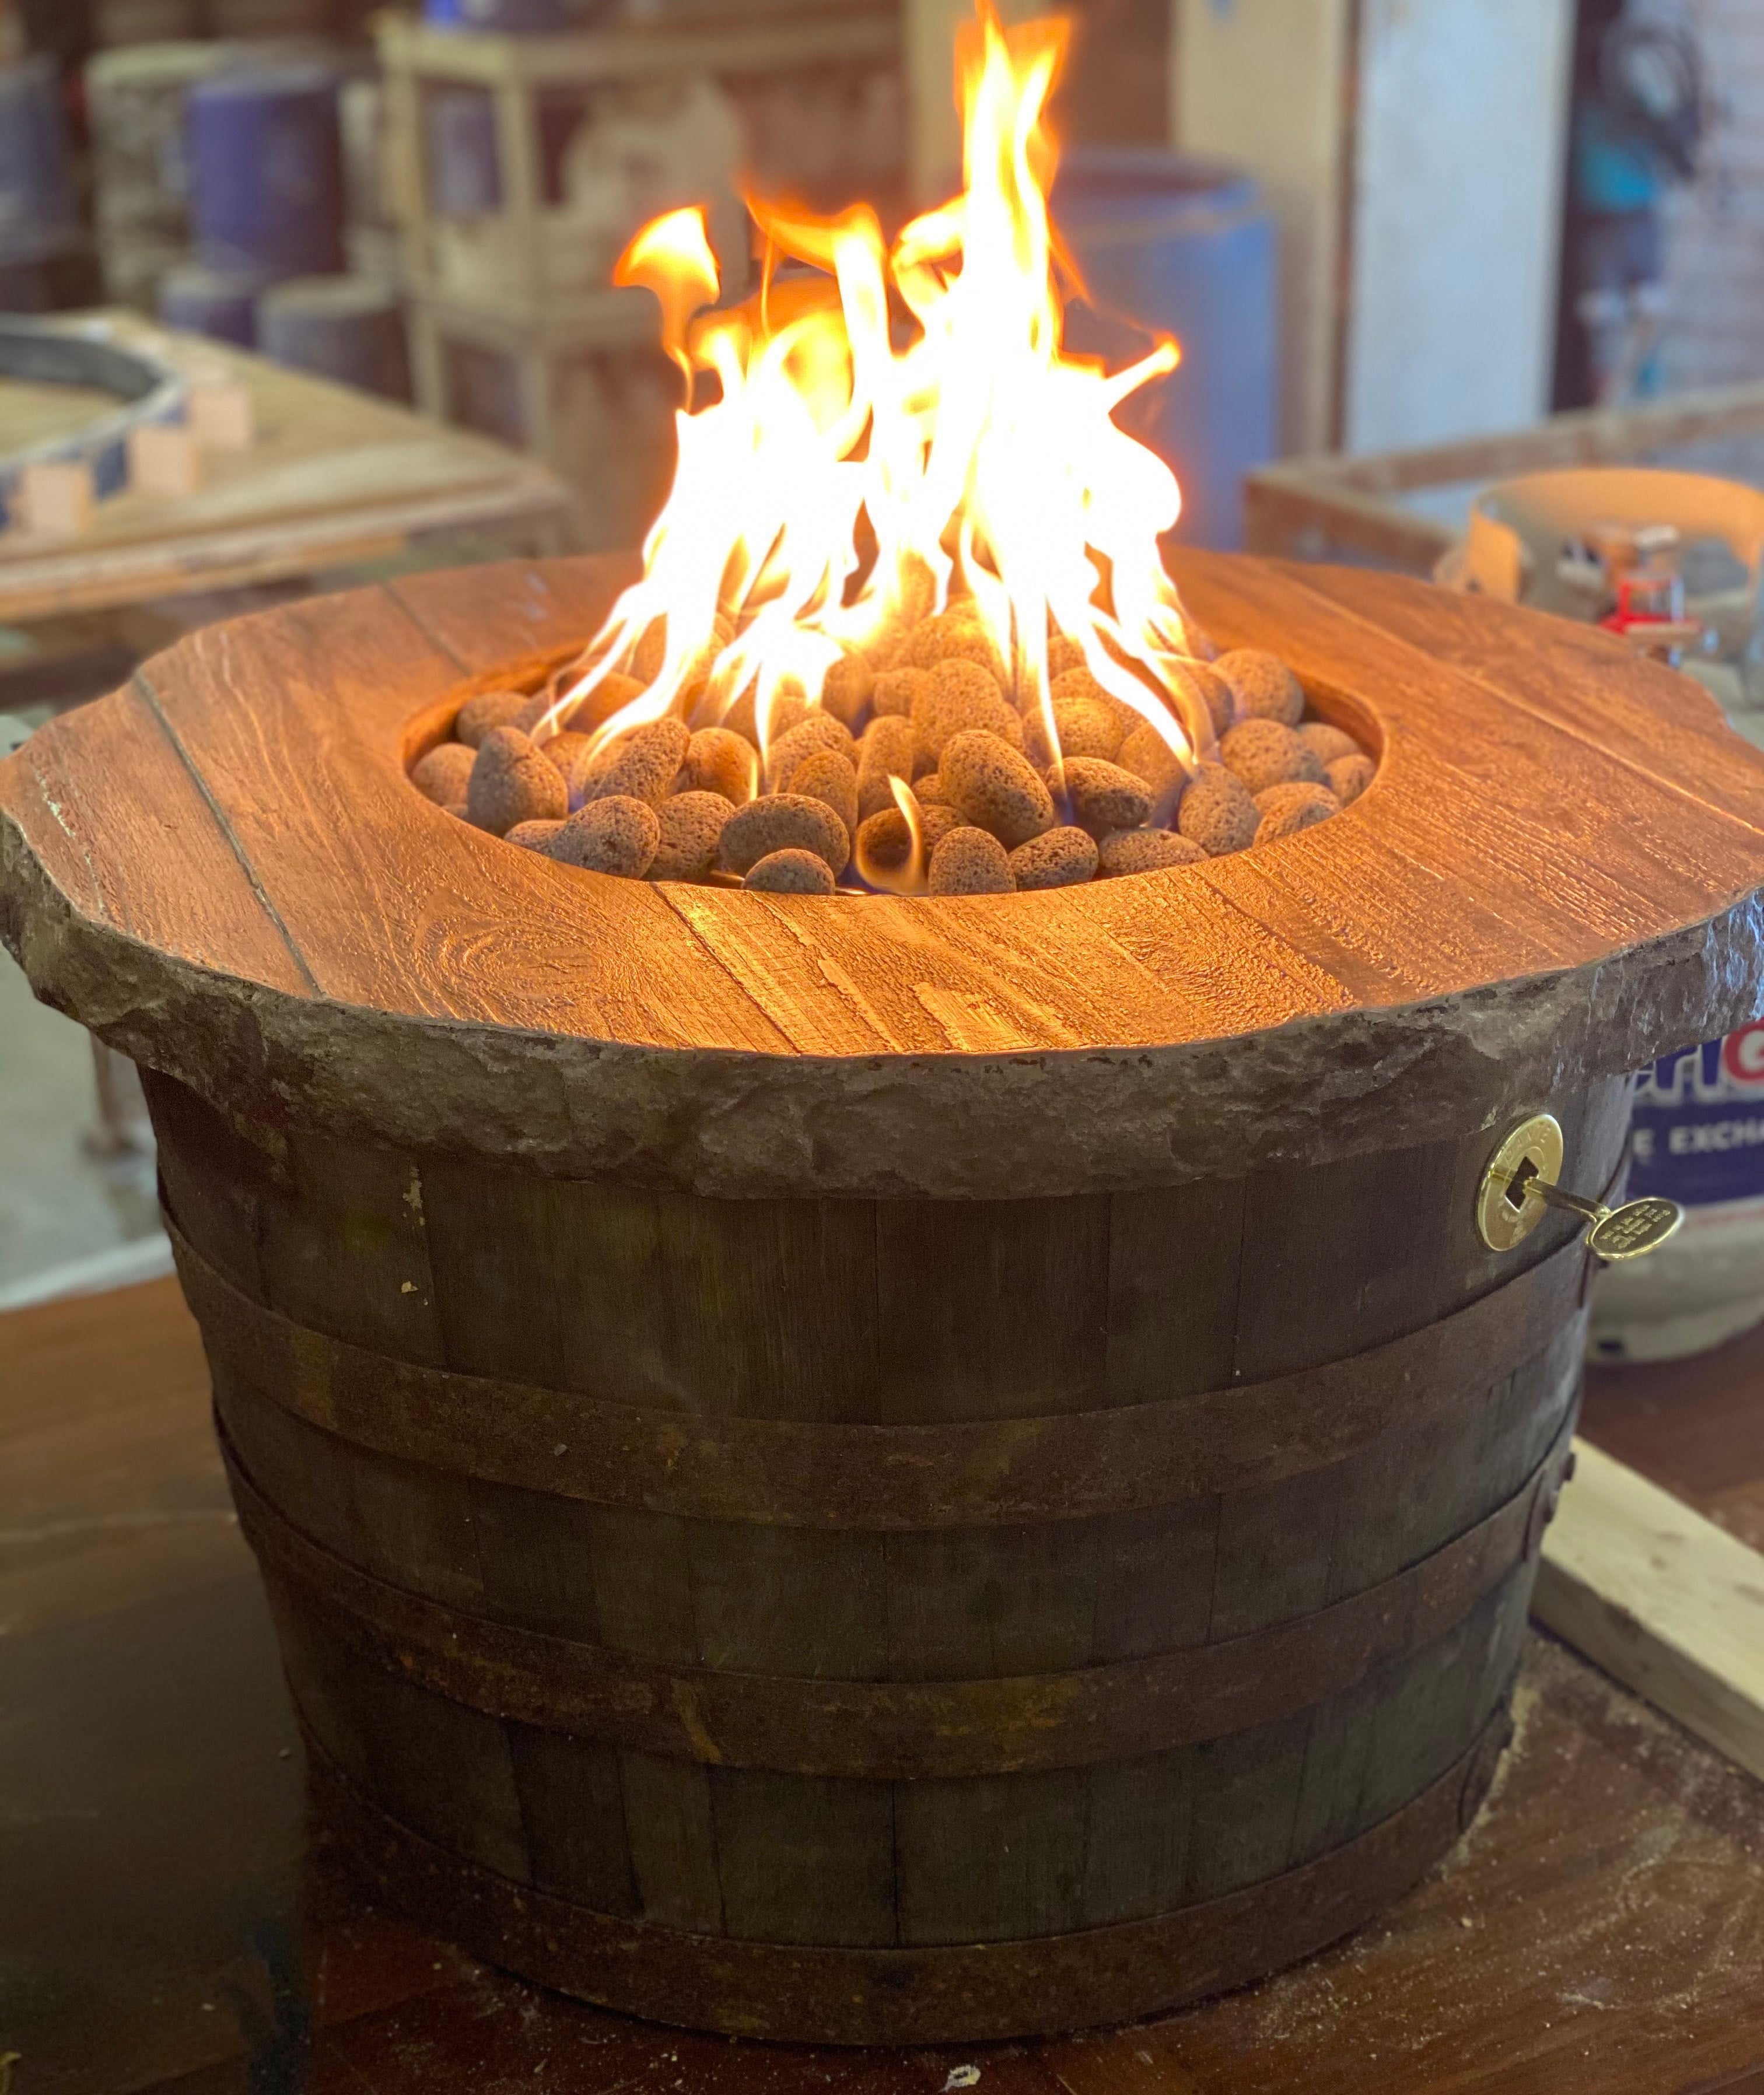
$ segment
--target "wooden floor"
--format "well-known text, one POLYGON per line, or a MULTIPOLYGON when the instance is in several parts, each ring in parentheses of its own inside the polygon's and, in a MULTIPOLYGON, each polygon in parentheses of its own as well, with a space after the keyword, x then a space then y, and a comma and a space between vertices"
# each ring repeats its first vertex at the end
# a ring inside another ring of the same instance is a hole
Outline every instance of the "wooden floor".
POLYGON ((1583 1409, 1582 1432, 1601 1448, 1688 1502, 1753 1548, 1764 1550, 1764 1324, 1709 1356, 1640 1369, 1596 1369, 1589 1374, 1583 1409))
MULTIPOLYGON (((502 1979, 362 1906, 303 1823, 299 1754, 252 1567, 233 1523, 207 1424, 201 1349, 174 1287, 168 1282, 0 1318, 0 2084, 11 2095, 510 2095, 516 2088, 578 2095, 939 2094, 957 2067, 978 2067, 979 2095, 1764 2095, 1764 1792, 1547 1640, 1533 1640, 1519 1693, 1518 1740, 1490 1806, 1453 1861, 1383 1924, 1281 1979, 1184 2015, 1103 2036, 1003 2050, 851 2055, 749 2047, 621 2022, 502 1979)), ((1601 1374, 1588 1399, 1589 1434, 1753 1539, 1764 1517, 1764 1339, 1742 1341, 1697 1369, 1601 1374)))

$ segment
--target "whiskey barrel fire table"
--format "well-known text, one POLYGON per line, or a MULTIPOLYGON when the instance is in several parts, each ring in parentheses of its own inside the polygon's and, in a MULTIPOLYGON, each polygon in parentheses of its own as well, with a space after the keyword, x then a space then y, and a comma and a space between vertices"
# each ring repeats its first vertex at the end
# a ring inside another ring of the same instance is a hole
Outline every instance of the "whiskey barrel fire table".
POLYGON ((1190 607, 1224 642, 1278 647, 1320 710, 1382 751, 1376 784, 1338 819, 1239 856, 1036 895, 830 899, 612 881, 509 847, 421 800, 402 768, 478 680, 542 672, 598 627, 625 570, 590 563, 477 570, 285 609, 199 634, 0 767, 0 921, 39 992, 146 1065, 180 1271, 204 1332, 240 1517, 262 1562, 320 1798, 387 1897, 533 1979, 650 2017, 752 2035, 857 2043, 996 2037, 1132 2018, 1257 1976, 1366 1920, 1452 1847, 1492 1778, 1540 1539, 1568 1457, 1588 1257, 1564 1215, 1493 1251, 1476 1226, 1485 1169, 1512 1123, 1547 1108, 1564 1130, 1563 1184, 1601 1195, 1621 1174, 1629 1070, 1759 1012, 1764 769, 1691 685, 1592 634, 1396 580, 1189 555, 1178 570, 1190 607))

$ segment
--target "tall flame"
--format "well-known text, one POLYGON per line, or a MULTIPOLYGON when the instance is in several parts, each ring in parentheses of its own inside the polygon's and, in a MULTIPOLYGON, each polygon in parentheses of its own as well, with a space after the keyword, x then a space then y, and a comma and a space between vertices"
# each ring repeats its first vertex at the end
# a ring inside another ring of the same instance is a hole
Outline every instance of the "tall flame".
POLYGON ((646 646, 647 689, 602 722, 599 740, 673 711, 704 725, 751 691, 761 745, 779 697, 816 698, 828 670, 847 650, 884 648, 891 633, 955 599, 971 599, 1015 680, 1020 705, 1039 708, 1048 747, 1058 751, 1048 691, 1050 633, 1068 635, 1102 687, 1139 711, 1184 760, 1209 734, 1177 665, 1193 651, 1156 542, 1178 520, 1181 491, 1169 468, 1112 420, 1123 399, 1178 362, 1170 340, 1117 374, 1062 351, 1063 288, 1081 289, 1051 227, 1047 198, 1056 158, 1046 111, 1068 35, 1057 21, 1004 30, 987 0, 962 42, 965 192, 908 224, 890 248, 867 206, 827 220, 749 200, 766 249, 761 287, 744 305, 691 318, 717 295, 718 275, 699 211, 673 211, 643 229, 620 261, 617 281, 648 285, 661 300, 664 345, 689 377, 708 373, 716 398, 678 416, 679 460, 670 499, 645 544, 643 577, 621 597, 553 715, 562 717, 646 646))

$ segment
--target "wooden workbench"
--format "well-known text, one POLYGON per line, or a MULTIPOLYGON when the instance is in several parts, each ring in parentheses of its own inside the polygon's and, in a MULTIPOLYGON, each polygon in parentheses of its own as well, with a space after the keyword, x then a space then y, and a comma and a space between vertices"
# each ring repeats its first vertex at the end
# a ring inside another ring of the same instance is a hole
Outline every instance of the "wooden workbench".
MULTIPOLYGON (((517 2088, 593 2095, 841 2090, 841 2095, 939 2095, 955 2067, 978 2066, 979 2095, 1755 2095, 1764 2085, 1764 1791, 1548 1640, 1533 1639, 1518 1693, 1518 1736, 1488 1808, 1452 1861, 1381 1925, 1266 1984, 1165 2021, 1100 2036, 999 2049, 886 2055, 753 2048, 622 2021, 504 1980, 363 1906, 305 1828, 299 1753, 254 1568, 234 1527, 207 1422, 206 1378, 195 1330, 169 1281, 0 1318, 0 2054, 16 2052, 10 2095, 502 2095, 517 2088)), ((1742 1492, 1744 1461, 1712 1449, 1753 1445, 1761 1339, 1720 1356, 1710 1429, 1699 1431, 1683 1392, 1668 1424, 1671 1377, 1602 1379, 1588 1406, 1627 1460, 1640 1461, 1652 1433, 1691 1480, 1718 1467, 1726 1509, 1764 1503, 1764 1460, 1742 1492)))
MULTIPOLYGON (((98 506, 91 525, 75 537, 47 540, 12 532, 0 538, 0 625, 19 625, 316 575, 400 555, 433 542, 451 549, 473 534, 501 553, 564 551, 571 538, 573 496, 545 467, 486 439, 426 419, 389 401, 279 366, 220 343, 168 334, 135 315, 117 312, 68 316, 69 324, 104 324, 122 345, 139 344, 183 368, 221 367, 245 382, 254 406, 257 440, 246 450, 205 454, 203 484, 189 495, 164 497, 126 490, 98 506)), ((31 431, 66 433, 67 410, 52 418, 41 386, 23 387, 10 409, 0 385, 0 433, 18 438, 21 414, 31 431)))

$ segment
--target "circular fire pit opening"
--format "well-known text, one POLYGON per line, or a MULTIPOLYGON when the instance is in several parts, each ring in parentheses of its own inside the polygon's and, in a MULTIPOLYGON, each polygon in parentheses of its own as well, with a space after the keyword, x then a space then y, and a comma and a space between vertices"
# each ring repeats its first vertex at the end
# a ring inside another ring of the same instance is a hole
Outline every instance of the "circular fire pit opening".
POLYGON ((1099 684, 1075 642, 1052 640, 1047 686, 1008 670, 988 630, 959 606, 838 659, 815 702, 786 690, 762 721, 752 690, 734 700, 708 665, 696 701, 616 734, 607 724, 647 690, 638 672, 664 654, 665 625, 584 697, 576 695, 595 666, 589 648, 549 669, 525 665, 464 691, 413 724, 407 738, 412 785, 451 815, 560 863, 620 877, 705 882, 771 892, 977 894, 1035 891, 1190 865, 1295 835, 1342 812, 1374 782, 1374 741, 1320 711, 1279 656, 1252 648, 1165 666, 1165 699, 1144 687, 1142 712, 1099 684))
POLYGON ((386 1901, 508 1969, 634 2014, 747 2035, 840 2043, 969 2041, 1128 2019, 1260 1976, 1370 1919, 1450 1849, 1493 1773, 1535 1562, 1574 1421, 1588 1257, 1562 1215, 1494 1251, 1477 1230, 1479 1187, 1509 1127, 1544 1109, 1561 1124, 1565 1187, 1607 1197, 1622 1158, 1629 1071, 1757 1013, 1764 769, 1696 692, 1592 633, 1387 578, 1185 556, 1183 594, 1226 648, 1278 646, 1332 713, 1375 723, 1380 782, 1351 812, 1261 849, 1034 898, 873 896, 856 905, 573 873, 428 808, 407 782, 408 731, 521 653, 553 660, 601 624, 623 575, 595 562, 477 571, 294 606, 190 637, 115 696, 46 726, 0 769, 0 926, 40 992, 144 1065, 182 1280, 203 1327, 236 1502, 265 1578, 322 1810, 386 1901))

